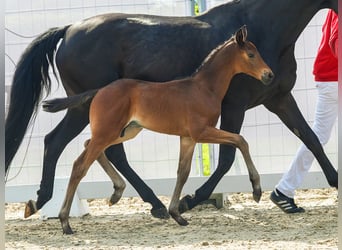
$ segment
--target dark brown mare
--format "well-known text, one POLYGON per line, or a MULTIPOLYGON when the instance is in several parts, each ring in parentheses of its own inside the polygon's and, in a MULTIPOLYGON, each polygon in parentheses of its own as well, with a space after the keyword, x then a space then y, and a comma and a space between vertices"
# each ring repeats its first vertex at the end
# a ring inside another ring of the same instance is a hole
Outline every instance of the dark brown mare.
POLYGON ((83 94, 65 98, 48 101, 43 104, 44 110, 49 111, 58 111, 63 109, 76 107, 92 99, 89 114, 91 133, 91 138, 85 149, 74 163, 65 199, 59 215, 64 233, 69 234, 73 233, 68 218, 73 198, 78 184, 85 175, 91 165, 108 146, 121 143, 135 137, 144 128, 161 133, 180 136, 180 153, 176 184, 169 208, 170 215, 181 225, 189 224, 179 213, 179 200, 181 192, 190 172, 192 156, 196 142, 228 144, 239 148, 245 160, 253 187, 254 199, 259 202, 261 195, 260 177, 251 159, 247 143, 242 136, 215 128, 217 122, 221 112, 221 103, 228 89, 233 76, 240 73, 244 73, 253 77, 267 85, 273 80, 273 73, 260 56, 255 46, 250 42, 246 40, 247 30, 245 26, 237 31, 232 38, 228 40, 213 51, 206 59, 199 69, 190 77, 161 84, 131 79, 121 79, 113 82, 99 90, 89 91, 83 94))
MULTIPOLYGON (((71 25, 51 29, 35 39, 25 51, 17 66, 12 85, 9 110, 6 122, 6 174, 27 129, 30 120, 35 116, 44 88, 50 89, 48 70, 56 49, 56 64, 64 87, 68 95, 72 95, 101 87, 119 78, 130 78, 161 82, 191 75, 213 48, 220 44, 238 28, 245 24, 249 27, 249 40, 253 42, 276 76, 271 85, 266 87, 261 84, 257 84, 255 79, 244 74, 236 75, 233 79, 228 94, 223 98, 220 129, 239 134, 246 110, 261 104, 279 117, 282 121, 314 154, 331 186, 337 187, 337 173, 324 152, 322 146, 302 115, 291 92, 296 80, 296 64, 294 53, 296 40, 313 16, 321 9, 330 8, 337 12, 338 0, 237 0, 225 3, 195 17, 169 17, 145 15, 111 14, 99 15, 71 25), (57 48, 57 44, 62 38, 61 45, 57 48)), ((55 129, 45 137, 45 143, 42 178, 37 201, 30 201, 29 215, 35 213, 52 197, 56 164, 59 157, 67 144, 82 131, 89 121, 89 104, 85 104, 77 108, 69 109, 65 116, 55 129)), ((152 206, 151 213, 157 217, 168 217, 167 209, 153 192, 129 166, 122 143, 108 148, 105 153, 108 158, 122 174, 135 188, 144 201, 149 202, 152 206)), ((229 145, 220 145, 219 162, 215 171, 206 182, 196 191, 194 197, 187 196, 182 199, 181 210, 185 211, 192 208, 208 198, 220 180, 229 170, 235 158, 235 148, 229 145)))

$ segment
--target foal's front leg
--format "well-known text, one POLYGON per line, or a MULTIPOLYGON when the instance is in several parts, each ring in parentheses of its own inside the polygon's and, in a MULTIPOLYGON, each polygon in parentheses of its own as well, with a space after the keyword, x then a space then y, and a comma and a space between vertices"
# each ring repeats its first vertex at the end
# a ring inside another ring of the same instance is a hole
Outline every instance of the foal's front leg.
POLYGON ((202 143, 208 143, 227 144, 232 145, 238 148, 241 152, 244 158, 248 171, 250 180, 252 184, 253 190, 253 197, 256 202, 259 202, 262 194, 261 190, 259 173, 255 167, 250 155, 249 148, 248 144, 242 136, 238 134, 232 133, 212 127, 208 127, 198 136, 196 141, 202 143))
POLYGON ((169 208, 169 212, 172 217, 176 220, 178 224, 184 226, 188 225, 188 222, 180 215, 179 208, 180 197, 182 189, 189 175, 191 166, 191 162, 194 150, 195 145, 196 143, 189 137, 180 137, 180 151, 179 164, 177 172, 177 180, 176 185, 174 190, 169 208))

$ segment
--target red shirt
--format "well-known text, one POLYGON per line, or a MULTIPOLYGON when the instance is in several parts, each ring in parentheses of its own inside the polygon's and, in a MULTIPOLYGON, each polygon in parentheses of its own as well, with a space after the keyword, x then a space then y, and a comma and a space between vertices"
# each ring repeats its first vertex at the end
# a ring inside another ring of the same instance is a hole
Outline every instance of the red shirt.
POLYGON ((315 81, 319 81, 323 82, 328 81, 338 81, 338 62, 337 58, 338 42, 338 16, 333 10, 329 10, 326 18, 325 22, 322 27, 322 39, 318 51, 314 64, 313 68, 313 72, 315 79, 315 81))

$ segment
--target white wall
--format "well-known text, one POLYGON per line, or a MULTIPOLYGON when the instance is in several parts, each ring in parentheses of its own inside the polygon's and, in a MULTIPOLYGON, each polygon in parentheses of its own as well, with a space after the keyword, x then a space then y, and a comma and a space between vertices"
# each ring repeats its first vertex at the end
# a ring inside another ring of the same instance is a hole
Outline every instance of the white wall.
MULTIPOLYGON (((51 27, 60 26, 101 13, 110 12, 142 13, 166 15, 190 15, 190 0, 112 0, 73 0, 6 0, 5 27, 6 76, 5 81, 7 91, 9 91, 15 64, 25 48, 35 36, 51 27)), ((287 168, 300 143, 298 139, 273 115, 260 106, 247 112, 243 127, 242 133, 249 142, 252 156, 260 173, 283 173, 287 168)), ((177 167, 179 142, 178 137, 157 134, 144 130, 137 138, 125 144, 128 160, 140 176, 146 179, 175 177, 177 167)), ((41 177, 43 153, 43 140, 45 135, 55 127, 62 118, 64 113, 50 114, 40 111, 34 126, 30 128, 12 164, 7 185, 38 184, 41 177)), ((312 64, 320 38, 320 29, 326 12, 322 11, 316 15, 299 39, 296 48, 296 53, 298 65, 298 79, 293 92, 304 115, 312 124, 316 97, 315 89, 311 72, 312 64)), ((82 150, 84 140, 89 138, 89 130, 87 129, 67 146, 58 163, 57 176, 69 176, 72 163, 82 150)), ((337 168, 337 128, 335 128, 326 149, 329 157, 337 168)), ((239 151, 236 160, 228 175, 235 175, 246 174, 246 168, 239 151)), ((97 181, 109 179, 98 166, 93 166, 84 179, 97 181)), ((61 87, 57 88, 57 84, 52 76, 54 81, 52 95, 47 98, 66 95, 61 87)), ((194 158, 191 176, 196 176, 200 175, 198 160, 194 158)), ((208 0, 207 6, 208 8, 225 1, 208 0)), ((218 146, 213 146, 213 161, 217 162, 218 146)), ((312 170, 320 170, 315 165, 312 170)))

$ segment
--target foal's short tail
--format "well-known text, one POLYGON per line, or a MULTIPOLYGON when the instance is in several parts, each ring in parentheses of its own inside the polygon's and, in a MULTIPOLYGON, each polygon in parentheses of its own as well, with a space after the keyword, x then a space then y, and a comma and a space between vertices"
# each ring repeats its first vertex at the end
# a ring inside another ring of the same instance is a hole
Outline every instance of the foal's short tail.
POLYGON ((91 101, 98 91, 98 89, 94 90, 91 90, 77 95, 71 96, 64 98, 58 98, 50 100, 45 101, 42 103, 42 107, 44 111, 51 112, 56 112, 69 108, 74 108, 86 103, 86 102, 91 101))

